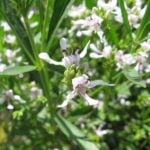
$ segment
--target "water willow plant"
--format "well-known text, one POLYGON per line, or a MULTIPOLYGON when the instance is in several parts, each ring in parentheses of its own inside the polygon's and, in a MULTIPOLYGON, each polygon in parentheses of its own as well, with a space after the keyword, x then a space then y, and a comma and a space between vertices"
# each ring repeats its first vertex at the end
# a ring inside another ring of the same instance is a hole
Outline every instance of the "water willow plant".
MULTIPOLYGON (((5 69, 3 63, 0 68, 1 72, 0 75, 2 83, 0 81, 0 90, 4 91, 4 97, 10 93, 11 98, 2 97, 1 101, 7 101, 8 109, 13 109, 9 102, 13 98, 11 88, 16 93, 22 96, 28 103, 24 106, 16 105, 17 107, 13 114, 14 120, 9 124, 10 120, 0 124, 0 138, 6 139, 4 127, 9 126, 8 131, 13 130, 8 137, 8 142, 3 149, 9 149, 10 142, 15 147, 22 149, 35 149, 38 145, 39 149, 55 148, 62 149, 66 147, 70 149, 96 150, 101 149, 136 149, 141 142, 140 150, 149 142, 149 117, 149 94, 146 88, 146 84, 141 75, 147 80, 149 74, 144 71, 149 70, 147 61, 149 50, 149 36, 147 36, 149 29, 149 15, 150 1, 145 1, 143 5, 147 5, 146 11, 139 28, 137 22, 137 16, 128 12, 133 13, 130 8, 126 8, 126 1, 120 0, 109 1, 101 0, 97 1, 97 6, 100 8, 93 8, 93 11, 84 9, 86 11, 80 17, 91 14, 86 18, 79 20, 80 16, 78 12, 78 17, 74 19, 73 24, 69 32, 65 33, 66 22, 60 27, 61 22, 68 8, 72 4, 73 0, 0 0, 0 10, 2 18, 7 21, 16 37, 24 55, 23 59, 28 62, 26 66, 20 65, 5 69), (75 53, 67 54, 67 46, 66 41, 63 37, 60 42, 62 53, 64 57, 61 62, 54 61, 59 59, 61 55, 56 55, 59 43, 56 41, 65 35, 70 36, 71 48, 76 46, 80 48, 86 46, 80 54, 76 51, 75 53), (80 66, 80 60, 86 53, 89 39, 91 40, 90 49, 94 51, 89 55, 98 60, 83 58, 91 67, 93 71, 85 70, 80 66), (103 105, 102 109, 94 108, 85 105, 82 101, 78 101, 80 97, 67 106, 68 102, 77 95, 79 95, 86 100, 89 105, 103 105), (38 99, 37 94, 39 88, 33 88, 32 83, 22 83, 34 80, 44 92, 44 97, 38 99), (103 81, 109 81, 117 83, 114 88, 101 86, 94 90, 91 88, 98 85, 114 86, 110 84, 103 81), (58 109, 56 104, 60 104, 60 100, 63 101, 63 95, 67 99, 58 107, 63 107, 63 109, 58 109), (19 74, 26 74, 29 76, 22 79, 18 78, 19 74), (83 128, 84 133, 71 123, 69 119, 79 127, 83 128), (103 102, 96 100, 90 97, 97 97, 104 100, 103 102), (54 76, 52 69, 62 75, 54 76), (49 65, 45 64, 39 57, 51 64, 49 65), (124 144, 128 146, 127 140, 130 143, 128 148, 124 148, 124 144), (92 76, 93 80, 92 82, 87 75, 92 76), (61 112, 67 119, 61 116, 58 112, 61 112), (14 143, 25 143, 15 146, 14 143), (66 92, 67 90, 71 91, 67 96, 66 92), (67 139, 63 135, 60 130, 66 135, 67 139), (78 32, 77 37, 74 37, 76 32, 78 32), (103 80, 96 80, 98 78, 102 78, 103 80), (26 139, 25 134, 30 138, 26 139), (54 57, 54 60, 48 56, 54 57), (29 96, 32 92, 34 95, 29 96), (55 36, 57 40, 53 40, 55 36), (134 52, 133 56, 130 52, 134 52), (134 62, 138 63, 134 66, 134 62), (59 66, 63 66, 60 70, 59 66), (59 82, 63 79, 63 83, 59 82), (74 104, 78 104, 76 108, 74 104)), ((90 0, 83 0, 88 7, 95 6, 96 1, 90 0)), ((0 119, 6 117, 0 114, 0 119)), ((80 3, 82 0, 78 0, 75 2, 80 3)), ((67 27, 70 26, 67 19, 67 27)), ((9 41, 8 46, 12 46, 9 41)), ((128 2, 134 3, 132 0, 128 2)))
MULTIPOLYGON (((58 126, 62 126, 64 124, 65 120, 61 121, 57 114, 56 109, 56 105, 52 98, 51 97, 50 93, 51 87, 49 84, 49 74, 47 66, 38 58, 38 53, 41 51, 45 50, 50 52, 50 49, 55 33, 59 26, 64 16, 64 14, 68 7, 73 1, 74 0, 64 0, 60 1, 56 0, 55 1, 47 0, 47 6, 41 1, 35 2, 37 1, 31 0, 20 1, 16 0, 2 0, 0 3, 0 10, 1 14, 3 17, 8 23, 12 30, 16 36, 22 50, 29 64, 34 66, 36 67, 36 71, 30 70, 31 69, 28 70, 28 66, 24 66, 22 67, 18 66, 18 68, 14 67, 16 73, 10 73, 9 69, 2 73, 2 76, 6 76, 19 74, 22 73, 27 72, 27 70, 32 72, 31 74, 36 81, 42 88, 45 96, 48 100, 48 103, 50 115, 50 120, 51 120, 50 124, 52 125, 51 129, 56 127, 54 122, 56 117, 58 124, 58 126), (40 30, 39 34, 41 35, 40 39, 41 39, 40 45, 39 47, 34 38, 34 32, 31 28, 30 21, 28 15, 30 8, 36 6, 36 10, 40 16, 39 28, 40 30)), ((94 147, 94 149, 97 149, 95 145, 94 144, 87 141, 86 143, 90 145, 90 147, 94 147)), ((84 140, 80 140, 79 145, 85 148, 84 144, 84 140)), ((75 138, 73 138, 75 142, 78 142, 77 137, 74 136, 73 132, 70 136, 75 138)), ((69 126, 67 130, 71 131, 72 126, 70 129, 69 126)))

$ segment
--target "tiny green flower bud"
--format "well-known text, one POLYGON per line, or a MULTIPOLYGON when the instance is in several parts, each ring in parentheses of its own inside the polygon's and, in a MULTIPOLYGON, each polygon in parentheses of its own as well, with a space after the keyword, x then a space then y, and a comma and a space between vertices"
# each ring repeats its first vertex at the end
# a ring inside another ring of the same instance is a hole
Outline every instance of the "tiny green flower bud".
POLYGON ((72 64, 70 69, 73 70, 77 69, 76 68, 76 65, 74 64, 72 64))
POLYGON ((75 77, 75 70, 71 70, 70 73, 71 78, 75 77))
POLYGON ((68 77, 70 71, 69 70, 68 68, 66 71, 65 69, 64 76, 67 77, 68 77))

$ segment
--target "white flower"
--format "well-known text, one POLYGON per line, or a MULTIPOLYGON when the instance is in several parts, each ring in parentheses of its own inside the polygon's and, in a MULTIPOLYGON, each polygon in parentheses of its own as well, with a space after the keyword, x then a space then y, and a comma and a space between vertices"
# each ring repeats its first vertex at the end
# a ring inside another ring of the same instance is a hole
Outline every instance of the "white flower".
POLYGON ((148 56, 149 55, 144 52, 139 52, 139 53, 136 57, 136 61, 137 63, 135 67, 135 70, 138 71, 143 71, 144 70, 146 66, 146 63, 148 56))
POLYGON ((96 14, 96 11, 93 11, 91 15, 86 17, 83 19, 73 20, 72 23, 73 24, 70 30, 69 29, 69 33, 73 33, 75 31, 77 36, 80 37, 83 35, 91 36, 90 35, 94 32, 92 31, 96 32, 94 31, 98 32, 102 30, 101 29, 100 27, 103 20, 101 17, 96 14))
POLYGON ((1 25, 4 29, 4 31, 10 31, 11 28, 10 27, 7 22, 3 21, 2 20, 1 25))
POLYGON ((115 20, 121 23, 123 23, 123 20, 121 10, 119 7, 116 7, 114 11, 113 12, 114 16, 115 14, 115 20))
POLYGON ((37 87, 32 87, 30 90, 31 94, 31 98, 37 98, 42 95, 42 90, 37 87))
POLYGON ((107 134, 110 133, 110 130, 106 129, 105 130, 99 129, 97 129, 96 132, 97 136, 102 137, 107 134))
POLYGON ((119 50, 116 54, 115 58, 117 62, 116 66, 117 64, 117 70, 121 69, 126 65, 130 65, 135 63, 136 61, 135 57, 133 55, 129 54, 123 54, 125 53, 121 50, 119 50))
POLYGON ((73 78, 72 81, 73 91, 68 94, 65 101, 60 105, 57 106, 59 107, 63 107, 67 106, 69 101, 75 97, 75 96, 79 94, 86 100, 89 105, 97 105, 101 102, 98 100, 96 100, 92 98, 87 94, 87 90, 96 86, 99 85, 114 86, 114 84, 109 84, 101 80, 98 80, 90 81, 87 75, 84 74, 78 77, 73 78))
POLYGON ((105 46, 102 52, 102 56, 106 58, 109 57, 112 52, 112 47, 110 45, 106 45, 108 46, 105 46))
POLYGON ((80 57, 77 51, 76 52, 75 54, 68 55, 70 56, 65 56, 62 60, 63 65, 67 68, 69 68, 72 64, 76 64, 74 65, 79 66, 80 61, 80 57))
MULTIPOLYGON (((86 55, 88 46, 90 42, 88 42, 83 50, 79 55, 77 50, 75 53, 76 54, 67 55, 65 52, 65 55, 61 62, 58 62, 49 57, 49 55, 47 53, 43 52, 39 54, 39 58, 43 59, 44 60, 50 64, 59 65, 66 67, 64 68, 68 68, 72 65, 75 64, 77 66, 79 65, 80 59, 81 58, 82 58, 86 55)), ((60 40, 60 45, 62 49, 62 50, 66 50, 64 49, 68 47, 66 45, 66 41, 64 38, 60 40)))
POLYGON ((13 105, 9 103, 7 106, 7 109, 10 110, 14 109, 14 106, 13 105))
POLYGON ((105 0, 99 0, 97 4, 97 5, 108 13, 113 11, 117 6, 117 0, 108 0, 106 3, 105 0))
POLYGON ((92 34, 92 30, 86 29, 88 30, 78 30, 76 34, 77 37, 81 37, 83 35, 90 36, 92 34))
POLYGON ((145 72, 148 73, 150 72, 150 64, 147 64, 145 68, 145 72))
POLYGON ((118 97, 117 97, 120 103, 120 104, 128 106, 126 105, 130 105, 130 101, 127 100, 127 96, 122 94, 118 94, 118 97))
POLYGON ((8 49, 6 51, 6 55, 8 59, 9 62, 12 62, 16 57, 16 51, 15 51, 8 49))
POLYGON ((92 31, 96 31, 94 30, 98 31, 100 28, 101 22, 102 24, 103 19, 98 16, 98 15, 94 13, 94 14, 91 15, 89 19, 88 17, 89 25, 89 26, 92 31))
POLYGON ((141 42, 141 47, 143 50, 150 51, 150 38, 149 40, 145 41, 142 43, 141 42))
POLYGON ((0 99, 0 104, 3 104, 5 101, 7 104, 7 109, 11 109, 10 110, 14 108, 12 104, 10 102, 13 98, 14 94, 13 96, 13 92, 10 88, 10 90, 8 90, 4 92, 2 97, 0 99))
POLYGON ((150 79, 149 77, 146 81, 147 84, 150 84, 150 79))
POLYGON ((140 27, 139 26, 138 22, 139 20, 139 16, 138 16, 134 14, 130 13, 128 16, 128 18, 130 25, 131 25, 136 28, 140 27))
POLYGON ((90 48, 94 51, 90 53, 90 57, 93 58, 102 58, 102 57, 106 58, 110 56, 112 52, 112 47, 109 45, 104 46, 104 48, 101 52, 94 44, 90 44, 90 48))
POLYGON ((68 15, 71 17, 78 17, 82 15, 86 10, 86 8, 84 4, 83 2, 83 4, 76 6, 72 6, 70 10, 68 11, 68 15))
POLYGON ((15 42, 16 41, 16 37, 14 35, 8 34, 5 38, 5 40, 6 42, 11 44, 15 42))
POLYGON ((102 125, 98 125, 100 126, 96 129, 94 129, 97 135, 97 136, 102 137, 107 134, 111 132, 111 130, 107 129, 102 129, 104 125, 100 124, 102 125))
POLYGON ((0 64, 0 72, 3 72, 7 67, 5 64, 0 64))
POLYGON ((21 98, 19 95, 15 95, 13 94, 13 90, 11 89, 9 90, 8 90, 4 92, 3 93, 2 97, 0 99, 0 104, 7 103, 7 109, 11 110, 15 108, 14 107, 11 103, 11 99, 12 101, 13 99, 18 101, 22 103, 24 103, 26 102, 22 99, 21 98))

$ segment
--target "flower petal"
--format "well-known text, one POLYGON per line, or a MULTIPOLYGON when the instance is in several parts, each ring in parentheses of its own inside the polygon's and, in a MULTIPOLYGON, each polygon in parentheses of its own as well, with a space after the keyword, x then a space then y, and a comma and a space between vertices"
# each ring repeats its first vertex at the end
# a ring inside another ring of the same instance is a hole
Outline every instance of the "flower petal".
POLYGON ((92 98, 87 94, 85 93, 86 94, 82 95, 88 103, 90 105, 98 105, 99 103, 99 101, 92 98))
POLYGON ((70 101, 70 99, 66 99, 63 103, 57 106, 58 108, 62 108, 67 106, 69 101, 70 101))
POLYGON ((91 43, 90 46, 90 50, 91 48, 94 52, 99 53, 100 52, 99 49, 94 45, 96 44, 91 43))
POLYGON ((70 92, 67 96, 65 101, 61 104, 56 107, 61 108, 62 108, 67 106, 69 101, 74 98, 77 94, 76 91, 71 91, 73 92, 70 92))
POLYGON ((49 63, 50 64, 59 65, 63 65, 63 63, 62 62, 58 62, 50 58, 48 54, 44 52, 43 52, 39 54, 39 58, 49 63))
POLYGON ((9 103, 7 106, 7 109, 11 110, 15 108, 14 107, 13 105, 9 103))
POLYGON ((90 43, 90 41, 88 41, 88 42, 80 54, 80 58, 82 58, 87 54, 87 50, 90 43))
POLYGON ((88 86, 88 88, 92 88, 98 85, 112 86, 116 85, 114 84, 110 84, 106 82, 105 82, 102 80, 93 80, 95 81, 91 81, 88 86))
POLYGON ((89 56, 92 58, 102 58, 104 56, 99 54, 98 54, 94 52, 91 52, 89 56))
POLYGON ((22 99, 19 95, 14 95, 14 100, 16 100, 20 102, 21 103, 26 103, 26 101, 22 99))

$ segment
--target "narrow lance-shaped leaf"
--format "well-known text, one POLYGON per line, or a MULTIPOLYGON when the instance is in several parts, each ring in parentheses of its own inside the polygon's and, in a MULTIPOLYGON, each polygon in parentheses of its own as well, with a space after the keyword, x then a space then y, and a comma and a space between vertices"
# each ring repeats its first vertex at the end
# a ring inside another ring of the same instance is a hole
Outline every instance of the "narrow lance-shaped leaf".
POLYGON ((109 18, 107 19, 106 17, 106 21, 108 29, 110 32, 109 31, 111 39, 113 43, 117 46, 119 44, 119 40, 115 26, 112 24, 109 18))
POLYGON ((31 65, 27 65, 29 66, 18 66, 12 67, 7 69, 2 72, 0 72, 0 76, 13 76, 28 72, 30 72, 36 69, 36 67, 31 65))
POLYGON ((150 29, 150 0, 149 0, 147 4, 147 8, 145 12, 144 16, 142 20, 139 28, 137 32, 137 39, 140 40, 142 39, 149 33, 150 29))
POLYGON ((123 19, 125 27, 127 31, 127 34, 129 34, 131 39, 132 39, 132 33, 130 25, 128 20, 128 16, 127 11, 125 7, 125 1, 123 0, 119 0, 119 4, 121 9, 123 19))
POLYGON ((62 21, 62 18, 63 20, 65 14, 69 7, 73 2, 75 0, 55 0, 53 11, 52 17, 51 19, 48 33, 47 42, 48 43, 47 46, 46 50, 49 51, 50 49, 51 44, 53 40, 55 34, 59 26, 62 21))
POLYGON ((75 126, 60 115, 58 114, 56 114, 55 119, 55 120, 57 123, 59 127, 66 136, 70 139, 71 139, 78 144, 79 147, 84 150, 98 150, 98 148, 95 144, 88 140, 86 136, 75 126))

